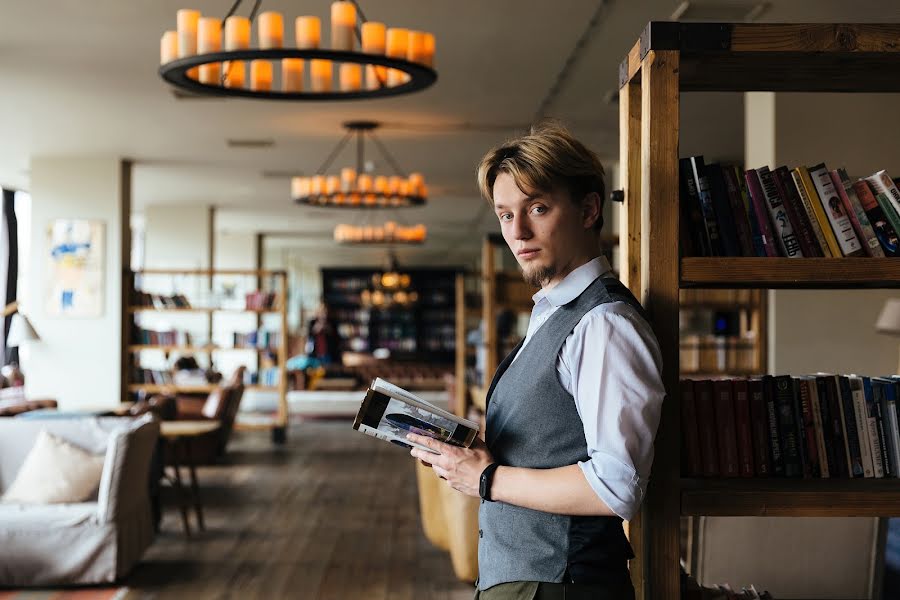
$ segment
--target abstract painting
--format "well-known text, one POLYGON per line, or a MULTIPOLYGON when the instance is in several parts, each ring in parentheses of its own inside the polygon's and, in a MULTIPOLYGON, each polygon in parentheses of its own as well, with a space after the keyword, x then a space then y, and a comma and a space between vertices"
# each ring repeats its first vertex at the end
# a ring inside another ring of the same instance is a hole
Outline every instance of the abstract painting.
POLYGON ((46 315, 53 317, 101 317, 104 312, 104 222, 95 220, 56 219, 48 226, 48 277, 46 291, 46 315))

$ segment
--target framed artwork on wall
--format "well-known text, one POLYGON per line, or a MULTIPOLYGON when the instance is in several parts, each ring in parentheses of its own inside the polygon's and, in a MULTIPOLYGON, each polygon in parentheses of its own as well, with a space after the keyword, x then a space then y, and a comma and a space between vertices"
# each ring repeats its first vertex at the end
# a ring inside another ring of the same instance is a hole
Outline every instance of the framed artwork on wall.
POLYGON ((57 219, 50 222, 47 235, 48 261, 48 275, 45 304, 47 315, 51 317, 75 317, 84 318, 101 317, 104 313, 105 274, 104 270, 105 254, 105 223, 99 220, 57 219))

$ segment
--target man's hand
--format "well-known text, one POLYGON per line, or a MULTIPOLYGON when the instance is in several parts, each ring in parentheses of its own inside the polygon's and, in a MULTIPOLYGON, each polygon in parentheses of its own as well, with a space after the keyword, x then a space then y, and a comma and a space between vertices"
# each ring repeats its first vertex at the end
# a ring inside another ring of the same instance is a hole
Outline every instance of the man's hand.
POLYGON ((411 455, 425 463, 430 463, 436 474, 447 481, 452 488, 470 496, 479 497, 479 486, 481 473, 488 465, 494 461, 483 440, 477 437, 470 448, 463 448, 441 442, 429 437, 415 434, 408 434, 407 439, 441 453, 436 455, 417 448, 411 450, 411 455))

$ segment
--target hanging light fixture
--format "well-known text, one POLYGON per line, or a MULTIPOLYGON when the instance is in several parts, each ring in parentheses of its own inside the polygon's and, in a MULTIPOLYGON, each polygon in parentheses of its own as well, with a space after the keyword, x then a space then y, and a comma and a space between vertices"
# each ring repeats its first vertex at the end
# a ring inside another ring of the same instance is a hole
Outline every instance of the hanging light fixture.
POLYGON ((367 21, 356 0, 333 2, 331 6, 331 48, 322 45, 321 22, 317 16, 297 16, 294 23, 295 45, 284 43, 284 20, 281 13, 270 11, 257 14, 262 0, 255 0, 248 18, 234 14, 244 0, 236 0, 224 19, 202 16, 198 10, 184 9, 177 11, 177 29, 165 32, 161 38, 159 75, 177 88, 193 94, 242 97, 272 100, 345 100, 406 94, 424 89, 432 85, 438 77, 434 69, 435 38, 431 33, 387 26, 383 23, 367 21), (251 25, 256 22, 258 47, 251 48, 251 25), (277 73, 273 67, 279 60, 281 65, 277 73))
POLYGON ((291 181, 291 195, 295 202, 308 205, 343 208, 381 208, 404 207, 424 205, 427 200, 427 188, 422 173, 411 173, 407 176, 374 133, 380 124, 373 121, 349 121, 342 125, 348 131, 331 152, 313 177, 294 177, 291 181), (384 158, 394 170, 394 176, 375 175, 366 170, 365 143, 366 135, 372 140, 384 158), (356 168, 348 167, 341 169, 340 175, 326 175, 333 161, 354 135, 357 143, 356 168))
POLYGON ((340 224, 334 228, 334 240, 339 243, 347 245, 358 244, 424 244, 427 234, 427 227, 423 224, 408 226, 400 225, 393 221, 388 221, 383 225, 362 225, 340 224))
POLYGON ((392 306, 408 306, 417 303, 420 295, 412 287, 412 280, 410 275, 401 271, 395 255, 392 251, 388 257, 388 268, 383 271, 372 276, 372 285, 360 292, 360 300, 362 305, 368 307, 385 308, 392 306))

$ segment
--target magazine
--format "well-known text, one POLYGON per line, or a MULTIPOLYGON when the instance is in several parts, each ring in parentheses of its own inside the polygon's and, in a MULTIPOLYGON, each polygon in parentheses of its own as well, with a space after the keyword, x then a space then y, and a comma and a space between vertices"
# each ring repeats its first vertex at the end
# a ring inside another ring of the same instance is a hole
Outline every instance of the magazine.
POLYGON ((477 423, 460 417, 440 408, 397 386, 377 377, 369 387, 352 427, 361 432, 407 448, 416 447, 438 455, 438 453, 422 445, 414 443, 406 439, 408 432, 430 437, 446 443, 462 447, 469 447, 477 436, 479 427, 477 423))

